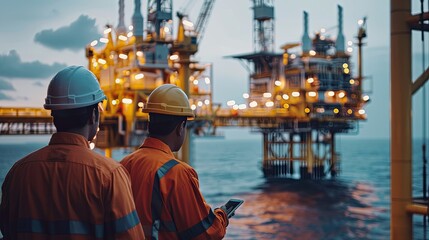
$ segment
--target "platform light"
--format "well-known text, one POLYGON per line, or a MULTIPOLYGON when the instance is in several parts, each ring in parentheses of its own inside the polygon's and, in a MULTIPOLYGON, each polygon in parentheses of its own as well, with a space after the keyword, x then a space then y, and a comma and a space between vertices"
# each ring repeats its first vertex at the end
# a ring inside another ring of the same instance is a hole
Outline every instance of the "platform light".
POLYGON ((339 109, 338 108, 334 108, 333 110, 334 114, 338 114, 339 113, 339 109))
POLYGON ((295 59, 296 58, 296 54, 291 54, 290 57, 291 59, 295 59))
POLYGON ((198 101, 197 105, 200 107, 204 106, 203 105, 203 102, 202 101, 198 101))
POLYGON ((344 98, 345 97, 345 93, 342 91, 338 93, 338 97, 340 98, 344 98))
POLYGON ((90 45, 91 46, 93 47, 97 45, 99 43, 97 42, 99 41, 95 40, 91 42, 90 45))
POLYGON ((184 25, 189 28, 193 28, 194 24, 190 21, 186 19, 185 19, 183 20, 182 21, 183 25, 184 25))
POLYGON ((180 57, 176 54, 172 55, 171 55, 169 59, 173 61, 180 59, 178 58, 180 57))
POLYGON ((266 107, 273 107, 274 106, 274 102, 270 101, 267 101, 265 104, 266 107))
POLYGON ((333 91, 329 91, 327 92, 328 96, 332 97, 335 96, 335 92, 333 91))
POLYGON ((98 63, 102 64, 103 65, 107 63, 106 60, 105 60, 101 58, 99 60, 98 58, 98 63))
POLYGON ((289 104, 286 103, 282 106, 286 109, 290 108, 289 107, 289 104))
POLYGON ((194 81, 193 79, 193 84, 196 85, 198 85, 199 82, 196 78, 194 81))
POLYGON ((309 51, 310 56, 315 56, 316 55, 316 51, 312 50, 309 51))
POLYGON ((106 34, 110 33, 112 30, 111 28, 108 28, 104 30, 103 33, 106 34))
POLYGON ((366 95, 362 97, 364 98, 362 99, 365 101, 367 101, 371 98, 367 95, 366 95))
POLYGON ((99 41, 106 44, 107 43, 110 41, 106 38, 100 38, 99 41))
POLYGON ((349 53, 353 52, 353 48, 352 47, 348 47, 347 50, 349 53))
POLYGON ((348 64, 347 63, 343 63, 342 67, 344 68, 348 68, 348 64))
POLYGON ((320 108, 316 108, 316 112, 319 113, 324 113, 325 111, 326 110, 322 107, 318 107, 320 108))
POLYGON ((282 96, 278 95, 276 95, 276 100, 280 101, 282 98, 282 96))
POLYGON ((120 78, 116 78, 115 81, 116 84, 120 84, 121 83, 121 79, 120 78))
POLYGON ((361 109, 357 112, 362 115, 365 114, 365 110, 363 109, 361 109))
POLYGON ((257 106, 258 105, 256 101, 253 101, 249 103, 249 107, 253 108, 257 106))
POLYGON ((133 25, 129 25, 128 29, 131 31, 133 30, 133 25))
POLYGON ((344 68, 343 72, 346 74, 349 74, 350 70, 348 68, 344 68))
POLYGON ((144 78, 144 74, 142 73, 137 74, 135 75, 135 79, 138 80, 144 78))
POLYGON ((138 57, 143 57, 144 55, 142 51, 137 51, 136 54, 138 57))
POLYGON ((128 38, 131 38, 133 36, 133 32, 128 32, 127 35, 128 38))
POLYGON ((229 100, 228 102, 227 100, 227 105, 231 107, 231 106, 235 105, 235 101, 233 100, 229 100))
POLYGON ((309 112, 310 114, 310 108, 306 107, 304 110, 304 112, 308 114, 309 112))
POLYGON ((129 57, 125 54, 121 54, 123 53, 119 54, 119 58, 123 59, 124 60, 125 60, 129 57))
POLYGON ((347 43, 348 46, 352 46, 353 44, 353 42, 349 40, 347 43))
POLYGON ((93 67, 97 67, 98 65, 98 63, 97 62, 93 62, 93 67))
POLYGON ((111 104, 112 102, 112 105, 117 105, 118 104, 118 100, 112 100, 111 104))
POLYGON ((307 82, 310 83, 310 84, 314 82, 314 78, 311 77, 307 79, 307 82))
POLYGON ((242 95, 244 99, 248 99, 249 98, 249 94, 247 93, 243 93, 243 95, 242 95))
POLYGON ((166 25, 163 29, 165 33, 169 33, 170 31, 170 30, 166 25))
POLYGON ((364 21, 363 19, 359 19, 358 21, 358 25, 361 26, 363 25, 364 21))
POLYGON ((235 110, 238 110, 239 109, 239 105, 235 104, 235 106, 234 104, 232 108, 235 110))
POLYGON ((241 110, 243 110, 247 108, 246 104, 241 104, 237 107, 241 110))
POLYGON ((119 35, 118 39, 122 41, 126 41, 129 39, 127 37, 123 35, 119 35))
POLYGON ((205 82, 206 84, 210 84, 210 78, 209 77, 205 77, 205 82))
POLYGON ((320 40, 325 40, 326 39, 325 36, 321 35, 320 38, 320 40))
POLYGON ((300 95, 300 93, 296 91, 294 91, 294 93, 293 91, 291 95, 294 97, 299 97, 300 95))
POLYGON ((354 79, 350 79, 349 82, 351 85, 355 84, 355 80, 354 79))
POLYGON ((196 109, 196 105, 194 104, 192 104, 191 107, 192 110, 195 110, 196 109))
POLYGON ((132 104, 133 100, 129 98, 123 98, 122 101, 123 104, 132 104))
POLYGON ((139 108, 143 108, 144 104, 143 102, 138 102, 138 106, 139 108))
POLYGON ((289 99, 289 95, 287 94, 283 94, 282 97, 284 100, 288 100, 289 99))
POLYGON ((353 112, 353 110, 352 109, 348 109, 347 112, 350 116, 353 112))
POLYGON ((312 97, 316 97, 317 94, 315 93, 317 92, 311 91, 309 93, 308 91, 308 96, 312 97))
POLYGON ((272 94, 268 92, 264 92, 266 93, 263 93, 263 97, 268 98, 272 97, 272 94))
POLYGON ((281 81, 277 80, 275 82, 276 87, 277 86, 281 86, 281 81))
POLYGON ((326 31, 326 29, 325 28, 321 28, 320 31, 321 33, 325 33, 326 31))
POLYGON ((206 99, 205 101, 204 99, 204 104, 207 105, 211 104, 210 103, 210 100, 206 99))

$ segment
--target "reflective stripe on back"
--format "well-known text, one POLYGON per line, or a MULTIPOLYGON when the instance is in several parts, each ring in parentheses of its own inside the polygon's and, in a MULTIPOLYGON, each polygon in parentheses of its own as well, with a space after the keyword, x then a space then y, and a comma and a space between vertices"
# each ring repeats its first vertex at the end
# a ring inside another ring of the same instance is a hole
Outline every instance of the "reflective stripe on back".
POLYGON ((190 228, 184 231, 179 233, 180 239, 184 240, 191 239, 192 239, 197 236, 204 232, 209 228, 210 228, 213 223, 213 222, 216 217, 212 210, 210 209, 208 216, 201 221, 190 228))
MULTIPOLYGON (((152 217, 153 225, 152 223, 151 235, 153 240, 157 240, 162 223, 160 219, 161 218, 162 204, 162 197, 160 189, 160 179, 172 168, 179 163, 177 160, 173 159, 167 162, 158 169, 155 175, 152 193, 152 200, 151 205, 152 217)), ((171 229, 171 225, 167 228, 171 229)))
POLYGON ((93 224, 81 221, 70 220, 56 221, 50 221, 30 219, 19 219, 17 223, 17 232, 24 233, 37 233, 49 235, 85 235, 94 236, 97 238, 104 238, 105 234, 114 234, 124 232, 134 227, 140 223, 137 212, 135 210, 123 217, 106 224, 93 224))

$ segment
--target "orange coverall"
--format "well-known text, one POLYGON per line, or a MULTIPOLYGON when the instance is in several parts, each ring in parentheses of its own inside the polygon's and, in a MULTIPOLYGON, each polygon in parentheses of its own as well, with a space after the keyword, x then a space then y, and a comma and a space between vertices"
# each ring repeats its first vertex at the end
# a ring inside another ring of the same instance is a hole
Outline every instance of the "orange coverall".
POLYGON ((144 239, 144 234, 136 212, 128 173, 120 164, 90 150, 88 142, 83 136, 71 133, 55 133, 47 146, 26 156, 15 164, 8 173, 2 187, 2 201, 0 207, 0 227, 5 239, 144 239))
POLYGON ((121 162, 129 172, 131 177, 132 187, 138 214, 140 218, 147 239, 173 240, 178 239, 184 240, 221 239, 225 236, 228 219, 225 212, 219 208, 212 211, 210 206, 206 203, 199 189, 199 183, 197 174, 191 166, 176 159, 168 146, 158 139, 149 137, 144 142, 138 150, 125 157, 121 162))

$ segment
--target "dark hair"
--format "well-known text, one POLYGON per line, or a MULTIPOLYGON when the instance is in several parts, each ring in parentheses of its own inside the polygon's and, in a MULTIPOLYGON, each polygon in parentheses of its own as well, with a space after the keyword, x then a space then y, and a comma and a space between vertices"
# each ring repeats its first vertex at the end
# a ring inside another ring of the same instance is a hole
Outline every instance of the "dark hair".
POLYGON ((85 107, 73 109, 59 110, 53 110, 51 114, 54 120, 54 124, 58 132, 66 131, 72 129, 81 128, 85 126, 92 115, 94 109, 96 113, 96 117, 98 120, 99 113, 98 108, 98 104, 96 104, 85 107))
POLYGON ((181 124, 184 120, 186 124, 187 117, 181 116, 166 115, 164 114, 150 113, 149 116, 149 133, 150 135, 161 136, 165 136, 169 134, 180 124, 181 124))

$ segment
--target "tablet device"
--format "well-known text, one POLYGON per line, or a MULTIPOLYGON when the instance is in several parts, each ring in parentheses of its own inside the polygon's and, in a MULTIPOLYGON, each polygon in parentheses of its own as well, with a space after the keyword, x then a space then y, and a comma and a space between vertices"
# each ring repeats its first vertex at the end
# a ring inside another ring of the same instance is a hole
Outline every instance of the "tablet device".
POLYGON ((233 216, 235 211, 244 201, 240 199, 231 199, 224 205, 226 209, 227 217, 229 218, 233 216))

